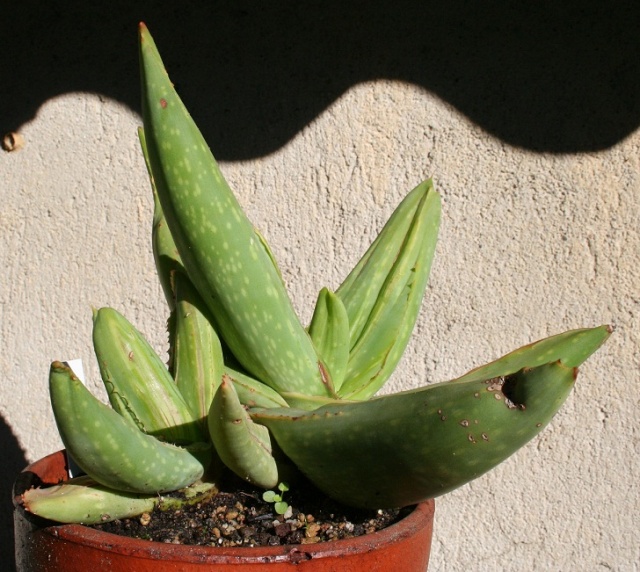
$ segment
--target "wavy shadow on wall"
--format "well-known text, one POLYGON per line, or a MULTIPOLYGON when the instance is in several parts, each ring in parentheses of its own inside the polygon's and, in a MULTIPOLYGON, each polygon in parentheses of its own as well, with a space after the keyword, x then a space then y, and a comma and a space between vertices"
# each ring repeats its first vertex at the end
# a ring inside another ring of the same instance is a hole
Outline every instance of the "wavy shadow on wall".
POLYGON ((640 122, 640 35, 633 24, 639 21, 640 3, 630 2, 614 6, 595 0, 446 1, 385 0, 373 3, 365 0, 291 0, 266 2, 185 0, 180 3, 118 0, 92 3, 78 1, 38 3, 27 0, 3 12, 3 103, 0 107, 0 130, 20 129, 49 98, 71 91, 95 92, 123 102, 135 110, 139 110, 136 49, 136 23, 144 19, 153 33, 173 78, 221 160, 241 160, 268 154, 282 146, 355 83, 384 78, 410 82, 438 95, 493 135, 513 145, 537 151, 568 152, 600 150, 612 146, 637 128, 640 122))

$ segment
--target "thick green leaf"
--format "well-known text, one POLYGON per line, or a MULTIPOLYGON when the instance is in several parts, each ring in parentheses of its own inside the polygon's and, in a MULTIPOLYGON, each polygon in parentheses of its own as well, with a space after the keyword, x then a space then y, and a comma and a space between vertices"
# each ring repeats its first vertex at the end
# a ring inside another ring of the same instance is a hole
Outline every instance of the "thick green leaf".
POLYGON ((210 435, 219 456, 226 466, 243 479, 264 488, 271 488, 278 483, 278 469, 272 453, 270 437, 266 427, 255 424, 240 401, 230 378, 225 375, 214 397, 208 418, 210 435))
POLYGON ((310 412, 292 409, 255 410, 251 412, 254 420, 268 427, 282 450, 304 474, 328 495, 348 505, 371 508, 405 506, 448 492, 481 475, 503 461, 536 435, 551 419, 569 394, 578 372, 574 365, 597 349, 608 335, 608 329, 596 329, 565 334, 518 351, 456 380, 363 402, 327 405, 310 412), (556 361, 540 365, 541 355, 553 356, 556 361), (491 375, 481 375, 481 371, 490 371, 491 375))
POLYGON ((223 356, 221 344, 212 324, 208 311, 199 294, 185 274, 177 271, 172 279, 176 298, 174 328, 172 346, 172 366, 175 382, 194 418, 200 421, 203 432, 207 432, 207 416, 215 393, 221 381, 224 369, 223 356))
POLYGON ((152 248, 158 276, 167 302, 170 309, 174 310, 175 300, 172 281, 172 275, 176 272, 185 272, 181 259, 172 236, 166 222, 159 200, 152 172, 143 128, 138 128, 138 134, 140 143, 152 188, 154 201, 154 213, 152 227, 152 248))
POLYGON ((202 441, 204 437, 199 422, 190 410, 165 365, 141 333, 121 314, 112 308, 104 307, 94 313, 93 340, 102 378, 112 406, 116 411, 136 424, 140 430, 169 442, 181 444, 202 441))
POLYGON ((130 518, 155 509, 166 510, 177 510, 186 505, 204 501, 218 492, 213 483, 199 483, 182 490, 183 494, 179 497, 128 493, 113 490, 98 483, 87 474, 51 487, 30 489, 22 495, 23 506, 28 511, 43 518, 63 523, 78 523, 88 525, 104 523, 119 519, 130 518))
POLYGON ((224 369, 224 375, 232 381, 235 390, 242 405, 246 407, 258 407, 262 408, 287 407, 287 403, 282 396, 270 387, 250 377, 227 366, 224 369))
POLYGON ((323 288, 319 293, 313 315, 308 330, 315 348, 328 372, 334 391, 338 391, 343 382, 349 358, 349 347, 350 349, 348 316, 342 300, 327 288, 323 288))
POLYGON ((151 170, 164 215, 186 271, 209 308, 219 334, 245 369, 257 378, 278 390, 295 391, 313 395, 326 395, 331 393, 321 374, 316 353, 310 339, 296 315, 272 256, 246 216, 225 180, 204 139, 174 89, 151 36, 145 26, 140 26, 140 54, 143 98, 142 103, 145 139, 151 170))
POLYGON ((53 362, 50 372, 50 392, 52 407, 59 432, 66 449, 81 469, 99 483, 115 490, 137 493, 157 493, 175 490, 188 486, 202 477, 211 460, 211 447, 207 444, 195 444, 188 449, 161 442, 156 438, 139 431, 135 424, 95 398, 66 365, 59 362, 53 362))
POLYGON ((352 343, 344 381, 340 388, 339 396, 348 399, 367 399, 377 392, 393 372, 407 345, 421 307, 435 249, 440 218, 440 199, 430 180, 418 186, 401 203, 361 261, 336 292, 343 301, 348 312, 352 343))

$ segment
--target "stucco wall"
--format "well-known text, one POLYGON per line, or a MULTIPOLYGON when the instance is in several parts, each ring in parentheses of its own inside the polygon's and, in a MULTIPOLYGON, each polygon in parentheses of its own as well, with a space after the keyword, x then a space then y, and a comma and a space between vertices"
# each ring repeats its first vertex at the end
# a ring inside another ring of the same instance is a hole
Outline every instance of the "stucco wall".
MULTIPOLYGON (((528 342, 566 329, 610 323, 617 329, 607 344, 583 366, 575 391, 549 427, 540 436, 494 471, 438 501, 431 569, 438 571, 637 570, 638 538, 640 427, 638 420, 640 372, 640 135, 638 131, 600 151, 556 154, 531 151, 503 142, 428 90, 406 82, 378 79, 354 84, 284 144, 267 155, 221 164, 249 215, 270 242, 301 317, 308 321, 317 290, 325 284, 335 289, 402 197, 421 180, 431 175, 443 197, 443 221, 430 283, 414 338, 389 388, 393 391, 451 378, 528 342)), ((91 308, 109 304, 126 314, 164 353, 166 308, 156 277, 149 241, 152 203, 135 131, 141 120, 127 106, 103 96, 75 91, 44 101, 34 117, 19 127, 26 143, 21 151, 0 154, 1 300, 0 329, 0 412, 6 425, 2 437, 12 459, 30 461, 60 447, 47 395, 47 372, 51 359, 83 358, 91 389, 102 395, 91 345, 91 308)), ((158 47, 180 52, 180 42, 158 47)))

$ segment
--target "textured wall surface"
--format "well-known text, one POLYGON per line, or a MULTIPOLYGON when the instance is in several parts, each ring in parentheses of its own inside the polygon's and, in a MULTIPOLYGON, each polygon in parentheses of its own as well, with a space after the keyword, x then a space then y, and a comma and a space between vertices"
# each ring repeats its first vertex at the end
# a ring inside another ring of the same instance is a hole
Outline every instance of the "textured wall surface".
MULTIPOLYGON (((266 155, 222 163, 223 170, 253 221, 270 242, 301 317, 307 322, 319 287, 337 287, 402 197, 421 180, 431 175, 443 197, 443 221, 430 283, 413 340, 388 390, 398 390, 455 377, 518 346, 566 329, 610 323, 617 329, 607 344, 582 367, 577 386, 564 408, 541 435, 497 469, 438 501, 431 569, 437 571, 634 571, 640 556, 636 517, 640 509, 640 424, 638 420, 640 372, 640 132, 636 131, 601 150, 555 154, 512 145, 486 130, 430 91, 403 81, 382 79, 356 82, 283 144, 266 155)), ((47 393, 47 371, 52 359, 83 358, 91 389, 103 396, 91 345, 91 308, 109 304, 122 312, 147 335, 159 352, 166 352, 166 308, 155 273, 150 246, 152 200, 135 132, 140 118, 126 105, 101 95, 74 91, 48 99, 20 129, 26 144, 20 151, 0 154, 0 266, 3 270, 0 292, 0 413, 4 421, 1 437, 15 472, 21 461, 31 461, 60 447, 47 393)))

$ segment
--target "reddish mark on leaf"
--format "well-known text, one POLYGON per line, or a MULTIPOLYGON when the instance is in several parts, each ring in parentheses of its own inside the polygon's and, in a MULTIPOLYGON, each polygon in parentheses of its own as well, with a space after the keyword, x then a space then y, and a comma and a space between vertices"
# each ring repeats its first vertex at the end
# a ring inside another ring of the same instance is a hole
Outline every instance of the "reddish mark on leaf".
POLYGON ((166 99, 162 98, 160 100, 160 105, 164 110, 167 106, 167 102, 166 99))
POLYGON ((317 363, 321 377, 321 380, 324 385, 333 389, 329 373, 328 371, 322 362, 318 361, 317 363))

